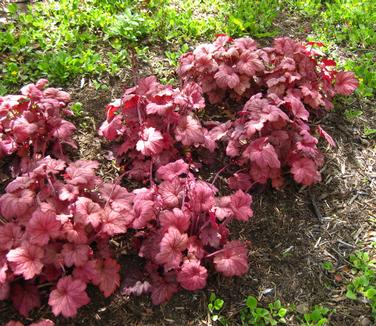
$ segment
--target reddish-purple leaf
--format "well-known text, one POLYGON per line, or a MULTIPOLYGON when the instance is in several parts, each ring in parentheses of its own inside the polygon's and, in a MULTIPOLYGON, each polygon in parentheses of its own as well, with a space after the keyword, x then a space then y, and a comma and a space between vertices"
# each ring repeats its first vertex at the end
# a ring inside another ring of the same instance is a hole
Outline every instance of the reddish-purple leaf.
POLYGON ((203 289, 206 285, 206 281, 208 274, 207 269, 200 265, 199 261, 194 260, 192 261, 186 260, 183 264, 180 272, 178 273, 177 278, 178 281, 183 288, 192 291, 203 289))
POLYGON ((61 314, 65 317, 72 317, 76 316, 78 309, 83 306, 89 303, 90 300, 86 292, 86 284, 79 279, 75 279, 71 276, 67 276, 60 279, 57 284, 56 288, 50 294, 48 303, 50 305, 55 316, 61 314))
POLYGON ((12 286, 11 293, 11 298, 14 305, 20 314, 24 316, 27 316, 31 310, 40 306, 40 298, 38 290, 36 286, 28 284, 24 286, 18 285, 20 284, 16 284, 12 286))
POLYGON ((215 255, 213 262, 217 271, 223 273, 226 277, 235 276, 239 276, 244 274, 248 271, 248 267, 247 250, 240 241, 229 241, 219 253, 215 255))
POLYGON ((353 72, 345 72, 341 71, 336 74, 335 81, 335 90, 338 94, 345 95, 351 95, 354 91, 359 86, 359 82, 357 78, 355 76, 353 72))
POLYGON ((182 251, 186 250, 187 244, 188 239, 187 234, 183 234, 179 232, 179 230, 174 227, 170 227, 163 237, 160 243, 160 252, 155 256, 156 261, 164 266, 166 271, 170 269, 178 267, 180 265, 182 258, 182 251))

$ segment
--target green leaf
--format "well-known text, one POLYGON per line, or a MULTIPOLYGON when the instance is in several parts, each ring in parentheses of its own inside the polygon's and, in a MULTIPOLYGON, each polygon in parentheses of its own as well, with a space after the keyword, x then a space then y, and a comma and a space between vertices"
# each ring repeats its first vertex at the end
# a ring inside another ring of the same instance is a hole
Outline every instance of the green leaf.
POLYGON ((256 298, 252 296, 248 296, 246 300, 246 305, 250 310, 254 310, 257 306, 257 300, 256 298))
POLYGON ((216 310, 220 310, 223 306, 224 302, 225 301, 219 298, 217 298, 214 302, 214 307, 216 310))
POLYGON ((346 297, 349 299, 354 300, 358 299, 357 298, 356 292, 355 294, 352 290, 348 289, 346 293, 346 297))
POLYGON ((319 320, 316 325, 318 326, 322 326, 327 325, 327 323, 330 321, 326 318, 323 318, 319 320))
POLYGON ((324 262, 322 265, 323 269, 327 270, 328 271, 332 271, 334 268, 332 263, 330 262, 324 262))
POLYGON ((18 6, 14 3, 12 3, 8 5, 7 8, 8 12, 12 15, 16 14, 18 9, 18 6))
POLYGON ((349 109, 345 111, 345 115, 348 120, 352 120, 359 117, 363 114, 363 111, 359 110, 351 110, 349 109))
POLYGON ((365 293, 366 298, 371 299, 375 297, 376 295, 376 289, 374 287, 370 287, 365 293))
POLYGON ((369 137, 376 135, 376 129, 372 129, 372 128, 365 127, 364 130, 364 136, 369 137))
POLYGON ((278 312, 278 316, 281 317, 285 317, 287 313, 287 309, 285 308, 280 308, 278 312))

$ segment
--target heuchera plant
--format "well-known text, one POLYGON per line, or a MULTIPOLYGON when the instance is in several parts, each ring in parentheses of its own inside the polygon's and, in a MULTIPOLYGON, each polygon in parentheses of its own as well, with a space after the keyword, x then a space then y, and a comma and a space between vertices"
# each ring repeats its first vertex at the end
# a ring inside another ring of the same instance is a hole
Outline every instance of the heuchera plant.
POLYGON ((23 162, 27 164, 29 159, 35 160, 44 157, 47 152, 57 158, 64 158, 62 144, 67 144, 74 147, 76 146, 72 138, 72 135, 76 128, 71 122, 65 120, 64 117, 73 114, 66 106, 70 101, 70 96, 67 92, 54 88, 45 88, 49 81, 42 79, 35 84, 31 84, 24 86, 21 90, 21 95, 9 95, 0 97, 0 159, 15 153, 23 162))
MULTIPOLYGON (((105 183, 94 173, 99 163, 91 161, 76 161, 68 165, 63 161, 47 157, 34 163, 28 172, 18 177, 7 185, 5 194, 0 197, 0 211, 2 218, 0 222, 0 300, 10 299, 21 315, 26 316, 30 310, 39 306, 41 301, 40 285, 53 284, 48 301, 54 314, 69 317, 75 316, 78 308, 90 302, 85 288, 89 282, 96 285, 106 297, 113 293, 120 282, 119 272, 120 266, 112 257, 109 245, 109 237, 126 232, 127 218, 122 212, 122 205, 110 206, 108 202, 115 185, 105 183)), ((128 192, 118 186, 117 191, 128 192)))
POLYGON ((0 197, 1 214, 4 219, 0 226, 0 300, 10 299, 21 314, 26 316, 30 310, 38 307, 41 301, 39 287, 45 283, 53 284, 48 301, 54 314, 69 317, 76 316, 77 309, 90 302, 86 289, 88 282, 96 285, 107 298, 120 284, 119 272, 120 266, 112 257, 108 242, 110 237, 125 234, 128 229, 134 229, 138 254, 145 259, 145 268, 140 279, 130 274, 134 281, 123 288, 123 292, 139 294, 151 291, 154 304, 166 302, 180 287, 192 291, 204 288, 208 274, 207 263, 213 262, 215 269, 227 276, 241 275, 248 271, 247 250, 239 240, 229 241, 227 224, 233 219, 247 221, 253 214, 251 207, 252 197, 240 190, 231 196, 217 197, 215 187, 203 181, 196 180, 189 170, 188 164, 181 160, 160 167, 157 172, 159 185, 154 184, 149 188, 136 189, 131 193, 119 185, 105 183, 94 173, 99 163, 91 161, 76 161, 68 165, 63 161, 47 157, 31 166, 29 171, 8 184, 5 194, 0 197))
MULTIPOLYGON (((216 270, 228 277, 242 275, 248 271, 247 249, 239 240, 229 240, 229 233, 228 224, 234 219, 246 222, 253 214, 251 207, 252 197, 241 190, 230 196, 216 197, 217 189, 212 185, 197 179, 189 172, 189 165, 181 159, 160 167, 157 171, 157 176, 160 182, 147 189, 140 189, 133 191, 133 196, 127 198, 129 205, 129 219, 132 219, 131 227, 139 231, 134 235, 138 241, 138 255, 146 260, 145 268, 138 278, 125 270, 126 276, 125 285, 121 291, 125 294, 139 294, 150 291, 154 305, 166 302, 180 287, 192 291, 205 288, 208 272, 207 265, 212 262, 216 270)), ((120 198, 116 195, 114 201, 110 201, 110 207, 120 198)))
POLYGON ((333 107, 332 100, 336 94, 349 95, 358 87, 358 81, 352 72, 337 71, 335 62, 326 58, 322 52, 316 49, 321 43, 312 42, 305 44, 298 43, 289 38, 278 38, 274 40, 273 47, 259 48, 254 40, 249 38, 232 39, 225 35, 219 35, 214 43, 200 45, 192 52, 187 53, 181 57, 178 72, 184 83, 195 82, 199 84, 211 103, 227 108, 238 115, 232 126, 222 138, 227 143, 226 154, 236 160, 242 171, 230 178, 229 185, 235 188, 247 189, 254 183, 264 183, 271 178, 274 187, 281 187, 283 183, 283 169, 289 169, 295 181, 304 185, 310 185, 321 180, 319 169, 323 163, 323 156, 317 147, 318 139, 312 134, 316 132, 334 146, 334 141, 319 125, 313 126, 312 121, 315 116, 322 116, 333 107))
POLYGON ((265 183, 270 179, 274 187, 279 188, 284 184, 284 172, 290 171, 295 181, 304 185, 310 185, 321 180, 319 170, 323 163, 323 156, 317 146, 318 142, 317 135, 323 137, 334 147, 335 143, 329 134, 318 124, 313 124, 313 118, 322 116, 333 107, 332 100, 336 94, 349 95, 358 87, 358 81, 352 72, 336 71, 334 60, 328 60, 318 48, 323 44, 315 42, 300 44, 288 38, 276 38, 272 47, 260 48, 252 38, 232 39, 225 35, 219 35, 214 43, 201 45, 193 51, 181 56, 179 71, 183 86, 181 90, 159 84, 154 77, 144 78, 136 87, 126 90, 123 98, 107 105, 107 119, 100 128, 100 134, 111 140, 117 140, 118 144, 114 155, 121 161, 126 156, 131 165, 127 166, 128 176, 141 180, 149 175, 153 168, 172 161, 199 146, 214 151, 219 140, 226 144, 226 154, 230 159, 230 165, 236 165, 241 168, 228 180, 230 188, 247 190, 255 183, 265 183), (216 104, 219 112, 223 106, 236 114, 235 119, 226 122, 204 121, 198 118, 197 112, 205 107, 202 92, 208 97, 210 103, 216 104))
POLYGON ((114 101, 107 106, 106 111, 107 120, 100 127, 99 134, 116 143, 114 150, 115 157, 126 167, 128 177, 138 180, 142 180, 149 177, 152 170, 177 159, 186 153, 188 160, 190 151, 197 147, 205 148, 213 152, 216 147, 215 142, 222 131, 228 127, 224 124, 214 124, 210 130, 202 126, 196 112, 205 107, 205 103, 200 86, 195 83, 187 83, 181 90, 158 83, 154 75, 140 80, 137 86, 126 90, 122 98, 114 101))

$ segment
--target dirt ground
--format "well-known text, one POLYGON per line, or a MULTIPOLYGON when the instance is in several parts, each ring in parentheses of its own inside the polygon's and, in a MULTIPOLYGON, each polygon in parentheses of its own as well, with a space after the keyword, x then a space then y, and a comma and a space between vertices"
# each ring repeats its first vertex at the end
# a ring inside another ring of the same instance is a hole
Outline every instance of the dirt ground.
MULTIPOLYGON (((327 148, 323 141, 322 148, 326 155, 326 162, 322 170, 323 182, 310 188, 301 187, 291 182, 281 191, 266 189, 253 193, 255 216, 246 224, 233 225, 233 237, 249 241, 249 271, 246 276, 229 280, 216 274, 210 278, 206 289, 195 293, 181 291, 167 304, 154 307, 148 297, 124 297, 117 293, 105 300, 94 287, 89 289, 92 302, 81 310, 75 319, 55 319, 46 303, 28 319, 21 319, 9 302, 0 302, 0 324, 12 319, 21 320, 26 324, 41 318, 56 320, 57 325, 106 325, 110 326, 131 325, 212 325, 207 308, 209 294, 214 292, 225 301, 222 313, 229 321, 230 325, 237 325, 239 312, 247 295, 255 295, 263 306, 279 298, 284 306, 295 305, 298 311, 304 312, 315 304, 320 304, 334 310, 330 317, 331 325, 366 325, 370 310, 366 304, 349 300, 345 297, 346 286, 351 278, 347 256, 358 249, 367 249, 372 253, 371 243, 376 241, 376 229, 370 218, 376 218, 376 146, 374 141, 362 137, 364 125, 376 125, 372 102, 354 97, 345 103, 338 102, 335 110, 322 121, 322 125, 333 137, 337 144, 336 148, 327 148), (345 108, 363 108, 364 114, 353 124, 342 117, 345 108), (322 263, 328 261, 333 264, 336 272, 330 273, 322 268, 322 263)), ((106 145, 95 133, 104 117, 104 107, 110 100, 120 96, 123 88, 131 85, 125 74, 124 80, 107 81, 110 90, 96 90, 90 85, 70 89, 73 99, 83 104, 84 116, 77 121, 79 149, 76 158, 96 159, 104 163, 100 173, 106 178, 111 179, 117 175, 117 167, 105 159, 106 145)), ((141 76, 153 72, 153 63, 142 67, 141 76)), ((299 325, 295 314, 287 318, 287 325, 299 325)))

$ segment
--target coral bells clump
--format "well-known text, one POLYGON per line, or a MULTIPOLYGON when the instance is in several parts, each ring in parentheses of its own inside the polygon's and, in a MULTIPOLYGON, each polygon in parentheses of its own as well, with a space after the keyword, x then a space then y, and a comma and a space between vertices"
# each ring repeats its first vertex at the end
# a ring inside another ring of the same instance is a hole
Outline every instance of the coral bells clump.
POLYGON ((284 170, 289 170, 296 182, 306 185, 310 185, 321 180, 319 169, 323 163, 323 156, 317 147, 318 140, 314 135, 315 131, 334 146, 334 140, 319 126, 312 128, 312 117, 321 116, 333 107, 332 100, 336 94, 349 95, 358 87, 358 81, 352 72, 336 71, 335 62, 326 58, 323 53, 315 49, 322 44, 313 42, 305 44, 298 43, 288 38, 279 38, 274 40, 273 47, 259 48, 254 40, 248 38, 232 39, 221 34, 214 43, 201 45, 192 52, 183 55, 180 61, 179 74, 185 83, 197 82, 208 97, 210 102, 219 104, 237 112, 237 117, 228 132, 217 139, 224 139, 227 145, 226 153, 242 167, 242 173, 237 173, 229 179, 229 185, 235 189, 249 189, 253 183, 264 183, 271 180, 274 187, 282 187, 284 170), (241 104, 229 104, 228 97, 241 104))
POLYGON ((228 224, 234 219, 247 222, 253 214, 251 207, 252 197, 241 190, 230 196, 216 197, 217 189, 212 185, 197 179, 189 172, 188 165, 182 159, 159 168, 157 173, 160 183, 151 187, 134 191, 133 210, 129 212, 133 218, 132 227, 140 231, 135 235, 140 240, 138 255, 146 259, 146 269, 139 279, 135 278, 124 287, 123 292, 127 294, 133 293, 137 294, 150 291, 153 303, 159 304, 169 300, 180 287, 190 291, 194 291, 205 287, 208 275, 208 264, 213 263, 216 270, 228 277, 242 275, 248 271, 247 250, 241 242, 229 240, 229 233, 228 224))
POLYGON ((48 152, 58 158, 62 158, 64 154, 62 144, 67 144, 75 147, 75 143, 71 137, 76 128, 71 122, 66 121, 63 117, 73 114, 66 106, 70 101, 70 96, 68 93, 55 88, 46 88, 47 80, 41 79, 35 84, 29 84, 21 89, 21 95, 8 95, 0 98, 0 158, 13 154, 17 154, 21 158, 35 158, 37 153, 42 157, 48 152))
POLYGON ((214 127, 210 131, 202 125, 196 113, 206 105, 202 93, 201 87, 194 83, 187 83, 181 90, 160 84, 153 75, 139 81, 137 86, 126 90, 122 98, 114 101, 108 105, 106 111, 107 119, 100 127, 99 134, 111 141, 116 141, 114 152, 116 158, 127 166, 128 177, 141 180, 149 176, 152 168, 161 166, 176 159, 186 151, 198 147, 202 147, 214 152, 216 137, 219 126, 214 127))
POLYGON ((320 107, 328 109, 332 108, 331 100, 335 94, 349 95, 358 87, 358 82, 353 73, 334 70, 335 62, 326 58, 323 53, 316 49, 322 43, 312 42, 303 44, 286 37, 275 39, 272 47, 260 48, 252 38, 240 38, 234 40, 224 35, 219 35, 214 43, 200 45, 192 52, 188 52, 181 57, 178 72, 184 82, 197 82, 208 97, 211 103, 221 103, 229 96, 236 100, 247 99, 258 93, 276 95, 282 100, 291 99, 295 100, 294 106, 307 105, 314 110, 320 107))
POLYGON ((107 119, 100 128, 100 134, 111 140, 118 140, 118 146, 115 151, 115 157, 123 159, 127 153, 127 175, 140 180, 150 175, 150 171, 183 155, 185 148, 190 153, 197 147, 205 148, 213 152, 221 141, 225 143, 226 151, 230 165, 238 165, 241 169, 228 179, 230 188, 248 190, 254 183, 265 183, 271 179, 273 186, 278 188, 283 185, 285 172, 290 172, 295 181, 304 185, 310 185, 321 180, 319 170, 323 163, 323 156, 317 146, 318 142, 317 135, 323 137, 334 147, 334 140, 316 123, 312 126, 313 118, 322 116, 333 107, 332 100, 335 95, 349 95, 358 87, 358 81, 352 72, 337 71, 335 61, 326 58, 318 48, 323 44, 314 42, 304 44, 296 42, 289 38, 276 38, 272 47, 259 48, 255 41, 249 38, 232 39, 224 35, 219 35, 214 43, 200 45, 192 52, 186 53, 181 57, 178 71, 183 85, 181 89, 160 85, 153 76, 143 79, 136 87, 126 90, 123 98, 107 105, 107 119), (210 103, 219 105, 215 116, 225 108, 236 114, 235 119, 219 123, 210 118, 212 109, 208 111, 210 122, 198 118, 197 111, 206 107, 202 94, 206 95, 210 103))
POLYGON ((0 198, 0 211, 2 218, 0 226, 0 300, 10 299, 21 314, 26 316, 30 311, 40 305, 41 297, 38 285, 49 283, 54 284, 49 295, 49 302, 55 315, 61 314, 65 317, 75 316, 78 308, 90 302, 86 289, 88 282, 98 286, 106 297, 112 294, 120 283, 119 270, 120 266, 111 256, 108 240, 112 236, 125 233, 131 221, 123 212, 127 207, 122 197, 129 198, 130 194, 120 186, 105 183, 94 173, 99 163, 92 161, 77 161, 68 165, 63 161, 47 157, 29 166, 29 171, 8 184, 5 193, 0 198))

